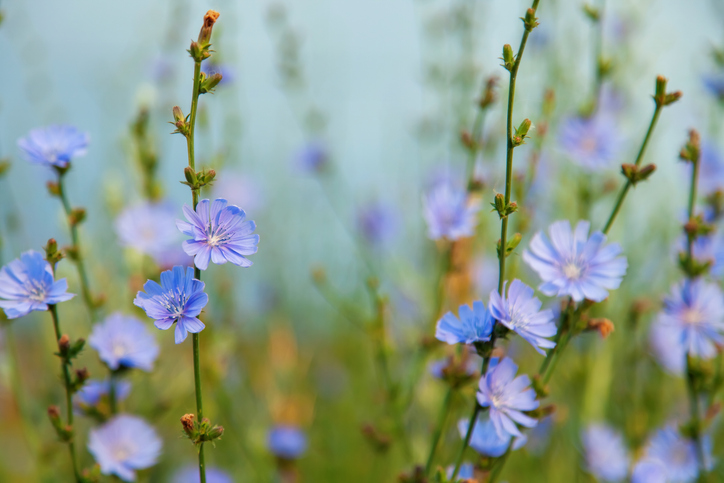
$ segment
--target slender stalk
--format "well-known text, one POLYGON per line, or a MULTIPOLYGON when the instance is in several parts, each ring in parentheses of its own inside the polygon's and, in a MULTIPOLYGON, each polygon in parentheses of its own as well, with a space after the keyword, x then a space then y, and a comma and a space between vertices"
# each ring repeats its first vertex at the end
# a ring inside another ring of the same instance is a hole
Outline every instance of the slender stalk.
MULTIPOLYGON (((506 206, 510 203, 512 192, 513 166, 513 153, 515 146, 513 138, 513 114, 517 74, 521 63, 530 31, 525 29, 522 36, 520 46, 510 73, 508 96, 507 121, 506 179, 504 200, 506 206)), ((508 215, 501 220, 501 229, 499 259, 499 269, 498 292, 503 296, 503 286, 505 279, 505 269, 508 220, 508 215)), ((480 407, 476 400, 474 410, 468 422, 468 430, 459 453, 451 480, 455 480, 459 472, 465 450, 469 444, 474 424, 480 411, 480 407)), ((484 358, 481 376, 485 377, 490 359, 490 355, 484 358)), ((531 8, 535 11, 539 5, 539 0, 534 0, 531 8)), ((494 347, 496 337, 494 329, 490 343, 494 347)))
POLYGON ((505 453, 500 457, 495 466, 492 470, 488 479, 488 483, 494 483, 499 476, 512 450, 513 445, 515 441, 515 438, 511 438, 511 440, 507 448, 505 453))
POLYGON ((605 6, 606 0, 601 0, 598 10, 599 17, 596 23, 594 37, 594 87, 593 96, 594 106, 598 109, 601 98, 601 93, 604 79, 603 70, 601 69, 603 60, 603 54, 605 6))
POLYGON ((82 296, 91 318, 91 322, 96 321, 96 306, 91 293, 89 280, 81 251, 80 240, 77 224, 71 221, 72 207, 69 201, 65 188, 64 179, 65 173, 58 171, 58 190, 66 216, 68 220, 71 236, 72 245, 76 256, 71 258, 76 265, 79 275, 82 296))
MULTIPOLYGON (((635 164, 638 168, 643 158, 644 154, 652 133, 657 122, 663 107, 661 104, 657 103, 648 129, 635 161, 635 164)), ((612 212, 603 230, 604 235, 608 233, 614 221, 620 210, 624 200, 629 190, 633 184, 631 180, 627 180, 620 193, 615 204, 612 212)))
MULTIPOLYGON (((73 427, 73 415, 71 380, 69 366, 69 362, 66 358, 62 358, 61 366, 66 395, 66 417, 68 426, 73 427)), ((68 443, 71 461, 75 479, 78 483, 81 481, 76 459, 75 445, 72 438, 68 443)), ((56 305, 52 304, 48 306, 52 317, 57 343, 61 338, 61 334, 56 305)))
POLYGON ((115 371, 110 370, 109 383, 109 397, 110 413, 113 415, 117 414, 118 410, 117 405, 117 376, 115 371))
POLYGON ((450 386, 446 394, 439 412, 436 426, 434 431, 430 450, 425 469, 425 474, 430 475, 436 451, 446 422, 454 392, 454 388, 450 386))

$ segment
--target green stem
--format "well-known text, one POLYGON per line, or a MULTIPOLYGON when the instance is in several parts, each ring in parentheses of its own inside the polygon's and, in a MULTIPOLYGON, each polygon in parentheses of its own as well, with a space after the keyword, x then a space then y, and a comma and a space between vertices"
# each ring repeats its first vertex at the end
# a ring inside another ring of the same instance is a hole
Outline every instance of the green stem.
MULTIPOLYGON (((700 432, 701 420, 698 396, 691 376, 687 376, 687 388, 690 402, 692 437, 696 449, 700 478, 707 473, 705 451, 703 447, 703 443, 700 432)), ((687 374, 690 374, 690 367, 689 360, 687 357, 687 374)))
POLYGON ((512 438, 507 448, 505 453, 498 459, 497 463, 491 472, 489 478, 488 483, 494 483, 497 479, 501 472, 512 450, 512 448, 516 438, 512 438))
MULTIPOLYGON (((192 334, 193 346, 194 372, 196 401, 197 409, 197 421, 201 422, 203 419, 203 405, 201 387, 199 343, 199 334, 197 333, 192 334)), ((198 457, 200 479, 201 483, 205 483, 206 481, 205 469, 204 444, 200 442, 199 446, 198 457)))
POLYGON ((437 423, 434 431, 430 450, 425 469, 425 474, 429 476, 432 468, 437 447, 445 426, 445 424, 450 408, 454 392, 454 388, 450 386, 446 394, 439 412, 437 423))
POLYGON ((117 376, 115 371, 110 370, 109 383, 109 399, 110 411, 112 415, 116 415, 118 411, 117 404, 117 376))
MULTIPOLYGON (((635 165, 638 167, 642 161, 646 148, 659 117, 663 106, 657 103, 656 107, 646 134, 635 161, 635 165)), ((620 193, 615 204, 612 212, 603 230, 604 235, 608 233, 616 217, 620 210, 624 200, 629 190, 632 186, 631 180, 627 180, 620 193)))
POLYGON ((90 289, 90 285, 81 251, 80 240, 77 224, 71 222, 72 207, 67 196, 65 188, 64 179, 65 173, 58 170, 58 189, 64 210, 69 223, 72 245, 76 256, 71 258, 75 264, 79 274, 82 296, 87 307, 91 318, 91 322, 96 321, 96 305, 93 299, 90 289))
MULTIPOLYGON (((70 363, 67 358, 62 358, 61 365, 66 395, 66 416, 68 426, 73 427, 73 422, 72 389, 72 385, 69 367, 70 363)), ((68 444, 74 475, 77 482, 81 481, 76 459, 75 445, 72 438, 68 444)), ((52 304, 48 306, 52 317, 57 343, 61 338, 61 334, 56 305, 52 304)))
MULTIPOLYGON (((522 36, 520 46, 513 65, 510 72, 507 113, 507 124, 506 133, 507 137, 505 193, 504 198, 506 207, 510 202, 512 193, 513 165, 513 154, 515 146, 513 138, 513 114, 517 74, 522 60, 530 31, 525 29, 522 36)), ((499 269, 498 292, 503 296, 503 286, 505 279, 505 268, 508 221, 508 215, 501 220, 501 229, 499 259, 499 269)), ((480 408, 476 400, 474 410, 468 422, 468 430, 462 446, 459 452, 452 478, 453 481, 459 472, 465 450, 469 444, 474 424, 479 412, 480 408)), ((484 377, 490 360, 490 355, 484 358, 481 376, 484 377)), ((536 11, 540 0, 534 0, 531 9, 536 11)), ((496 337, 494 330, 490 343, 494 347, 496 337)))
POLYGON ((603 62, 603 44, 604 24, 605 0, 601 0, 598 10, 600 16, 596 22, 596 27, 594 35, 594 86, 593 99, 594 105, 597 111, 600 101, 604 77, 601 68, 601 62, 603 62))
POLYGON ((195 124, 200 86, 200 82, 201 62, 195 62, 194 69, 194 81, 193 85, 191 109, 189 123, 189 132, 187 136, 188 166, 195 170, 194 138, 195 124))

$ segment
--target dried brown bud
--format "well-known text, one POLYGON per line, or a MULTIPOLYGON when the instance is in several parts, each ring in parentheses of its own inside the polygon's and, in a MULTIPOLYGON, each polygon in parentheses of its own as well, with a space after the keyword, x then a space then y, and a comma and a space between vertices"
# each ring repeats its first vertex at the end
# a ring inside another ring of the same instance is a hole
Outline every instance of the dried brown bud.
POLYGON ((189 413, 184 415, 180 418, 184 431, 188 433, 192 432, 194 429, 194 422, 195 418, 194 414, 189 413))
POLYGON ((198 43, 203 46, 209 43, 212 32, 213 27, 218 18, 220 14, 213 10, 208 10, 204 17, 204 23, 199 34, 198 43))
POLYGON ((67 334, 63 334, 58 341, 58 343, 59 349, 61 353, 66 353, 68 350, 70 346, 70 340, 68 335, 67 334))
POLYGON ((594 330, 598 331, 603 338, 608 337, 615 329, 614 324, 609 319, 603 318, 594 318, 589 320, 587 330, 594 330))

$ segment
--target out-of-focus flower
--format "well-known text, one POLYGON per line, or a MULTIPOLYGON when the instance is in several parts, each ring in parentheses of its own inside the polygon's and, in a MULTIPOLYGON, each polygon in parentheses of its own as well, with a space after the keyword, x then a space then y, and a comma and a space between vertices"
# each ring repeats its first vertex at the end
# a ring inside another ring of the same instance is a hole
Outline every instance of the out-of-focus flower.
POLYGON ((398 227, 398 221, 391 206, 378 202, 361 206, 357 213, 357 226, 359 232, 367 243, 374 247, 382 247, 394 237, 398 227))
MULTIPOLYGON (((545 338, 555 335, 557 330, 553 317, 553 312, 550 308, 540 311, 542 303, 538 298, 534 297, 534 290, 516 278, 511 284, 505 299, 500 296, 497 291, 491 291, 489 304, 490 312, 493 318, 515 332, 531 344, 540 354, 545 355, 544 348, 550 348, 555 347, 555 343, 545 338)), ((507 282, 505 282, 503 288, 504 293, 507 282)))
MULTIPOLYGON (((700 236, 695 239, 692 245, 692 253, 695 260, 700 263, 710 262, 710 266, 709 270, 712 276, 717 277, 724 275, 724 240, 719 233, 706 236, 700 236)), ((688 245, 687 235, 682 235, 675 246, 677 253, 682 251, 686 252, 688 245)))
POLYGON ((535 392, 530 386, 530 378, 526 375, 515 377, 518 369, 517 365, 509 358, 503 358, 495 367, 489 368, 486 374, 481 378, 477 395, 477 400, 482 407, 489 407, 490 418, 499 436, 511 435, 520 437, 522 434, 515 423, 527 427, 533 427, 537 424, 536 420, 522 413, 522 411, 529 411, 539 407, 535 392))
POLYGON ((437 322, 436 333, 435 335, 438 340, 452 344, 462 343, 465 344, 471 344, 475 342, 481 342, 490 340, 491 334, 493 329, 494 321, 490 313, 486 308, 482 301, 474 301, 471 308, 468 304, 459 306, 459 320, 452 312, 448 312, 437 322))
POLYGON ((217 172, 212 189, 215 198, 226 199, 231 203, 244 209, 247 214, 253 214, 258 212, 265 204, 264 195, 260 185, 256 180, 246 175, 231 171, 224 170, 223 172, 217 172))
POLYGON ((125 481, 135 481, 136 475, 134 471, 154 466, 161 451, 162 443, 155 430, 142 419, 135 416, 122 414, 114 417, 101 426, 90 430, 88 449, 99 465, 103 474, 114 474, 125 481))
POLYGON ((571 160, 590 171, 597 171, 611 167, 616 160, 621 146, 622 137, 617 128, 615 121, 610 117, 603 114, 591 117, 572 117, 563 121, 560 128, 559 141, 561 146, 571 160))
POLYGON ((476 214, 479 210, 480 206, 471 202, 465 190, 457 188, 447 183, 441 183, 432 188, 432 189, 423 200, 424 210, 424 216, 428 225, 428 236, 434 240, 443 238, 454 240, 464 237, 472 236, 477 222, 476 214))
POLYGON ((714 96, 720 99, 724 99, 724 75, 718 74, 705 75, 702 80, 704 86, 709 93, 714 96))
POLYGON ((176 225, 183 234, 193 238, 183 242, 183 248, 188 255, 193 256, 196 267, 202 270, 207 270, 209 261, 218 264, 229 262, 242 267, 250 267, 253 263, 244 256, 256 253, 260 235, 252 234, 256 227, 255 223, 250 220, 245 220, 246 215, 244 211, 237 206, 228 204, 225 199, 216 199, 212 204, 207 198, 198 203, 195 211, 185 204, 183 210, 185 216, 189 223, 177 219, 176 225))
MULTIPOLYGON (((491 419, 486 416, 480 416, 476 421, 470 440, 469 446, 479 453, 484 456, 495 457, 501 456, 506 452, 512 436, 508 434, 499 435, 491 419)), ((468 428, 468 419, 463 419, 458 422, 458 430, 462 438, 465 438, 468 428)), ((525 445, 527 439, 525 435, 518 437, 514 441, 512 449, 516 450, 525 445)))
POLYGON ((582 432, 582 440, 585 452, 585 457, 587 470, 599 480, 607 482, 617 482, 626 478, 630 461, 629 455, 621 434, 605 424, 591 424, 582 432))
POLYGON ((676 337, 672 336, 686 353, 696 357, 709 358, 716 356, 716 344, 724 344, 724 295, 719 287, 714 283, 707 282, 700 278, 693 280, 687 279, 680 283, 673 286, 671 291, 664 301, 664 308, 654 324, 665 326, 678 333, 676 337))
POLYGON ((197 333, 204 329, 205 325, 197 318, 203 308, 208 302, 208 296, 204 291, 205 283, 193 278, 194 270, 190 267, 176 266, 171 270, 160 273, 161 285, 149 279, 144 285, 145 292, 139 291, 134 301, 134 305, 142 308, 150 318, 155 320, 154 325, 161 330, 168 330, 176 321, 175 338, 175 343, 179 344, 185 340, 188 332, 197 333))
MULTIPOLYGON (((707 141, 702 141, 701 146, 698 185, 699 192, 704 196, 709 195, 717 191, 724 190, 724 158, 716 145, 707 141)), ((687 171, 691 172, 691 163, 686 163, 687 171)))
POLYGON ((236 77, 235 72, 229 65, 225 64, 218 64, 207 60, 207 61, 202 64, 202 71, 209 77, 210 77, 218 73, 222 75, 222 79, 218 85, 220 86, 229 84, 234 82, 236 77))
POLYGON ((645 456, 647 460, 660 462, 666 470, 667 482, 682 483, 694 481, 697 477, 699 472, 695 442, 682 436, 675 426, 671 425, 657 431, 649 441, 645 450, 645 456))
MULTIPOLYGON (((200 483, 199 469, 197 465, 187 465, 175 474, 172 480, 173 483, 200 483)), ((206 477, 206 483, 233 483, 233 480, 229 474, 219 469, 211 467, 206 467, 205 471, 206 477)))
MULTIPOLYGON (((470 479, 474 478, 474 468, 473 464, 469 463, 464 463, 460 466, 457 477, 459 479, 470 479)), ((447 477, 451 479, 455 469, 454 465, 447 468, 447 477)), ((461 423, 467 424, 466 420, 461 423)))
POLYGON ((589 237, 590 221, 579 221, 573 233, 569 222, 565 220, 555 222, 549 228, 550 239, 541 232, 536 233, 529 246, 523 253, 523 260, 538 273, 544 283, 539 286, 539 290, 549 296, 570 296, 577 302, 587 299, 597 302, 603 301, 608 295, 608 291, 618 288, 627 269, 627 258, 617 256, 623 251, 617 243, 605 245, 606 236, 597 230, 589 237))
POLYGON ((475 286, 476 293, 489 293, 493 290, 497 290, 498 285, 499 261, 491 257, 480 257, 473 262, 472 271, 473 282, 475 286))
POLYGON ((297 427, 288 425, 280 425, 271 429, 268 434, 267 443, 269 451, 277 457, 289 460, 301 457, 307 448, 307 438, 304 432, 297 427))
MULTIPOLYGON (((457 370, 460 370, 462 376, 470 377, 474 376, 481 366, 478 358, 469 357, 463 366, 462 364, 456 364, 452 367, 457 370)), ((451 368, 451 361, 449 357, 429 363, 429 371, 432 376, 439 379, 444 379, 445 375, 444 370, 447 368, 451 368)))
MULTIPOLYGON (((87 380, 74 396, 73 401, 75 406, 80 407, 86 406, 91 407, 96 406, 104 396, 108 396, 110 392, 110 380, 87 380)), ((130 392, 131 386, 130 381, 119 380, 115 382, 115 396, 118 401, 126 399, 130 392)))
POLYGON ((654 459, 645 458, 636 463, 633 469, 631 479, 631 483, 668 483, 667 474, 665 466, 659 461, 654 459))
POLYGON ((85 155, 89 141, 88 133, 79 131, 76 127, 65 125, 51 125, 46 127, 31 130, 27 136, 18 140, 18 145, 22 150, 27 160, 32 163, 52 167, 65 168, 73 158, 85 155))
POLYGON ((683 374, 686 366, 686 351, 681 342, 681 332, 679 328, 674 325, 655 323, 651 325, 649 337, 650 346, 655 357, 659 364, 666 370, 672 374, 681 376, 683 374))
POLYGON ((125 247, 129 247, 154 258, 158 264, 174 247, 178 246, 180 237, 173 221, 176 215, 176 209, 174 205, 168 202, 153 203, 147 202, 142 204, 125 208, 116 219, 115 228, 120 244, 125 247))
POLYGON ((153 336, 142 322, 133 316, 126 316, 120 313, 114 313, 105 319, 105 321, 95 326, 88 340, 91 347, 98 351, 100 357, 112 371, 122 368, 137 368, 147 371, 151 371, 159 350, 158 346, 153 336))
POLYGON ((69 300, 75 295, 67 292, 67 282, 65 278, 54 282, 53 272, 50 265, 40 253, 30 250, 0 269, 0 300, 0 308, 3 308, 7 317, 12 319, 24 316, 33 311, 47 311, 49 304, 55 304, 69 300))
POLYGON ((329 161, 329 156, 326 148, 320 141, 312 141, 305 144, 296 151, 293 155, 293 165, 295 169, 303 173, 313 174, 322 172, 327 168, 329 161))

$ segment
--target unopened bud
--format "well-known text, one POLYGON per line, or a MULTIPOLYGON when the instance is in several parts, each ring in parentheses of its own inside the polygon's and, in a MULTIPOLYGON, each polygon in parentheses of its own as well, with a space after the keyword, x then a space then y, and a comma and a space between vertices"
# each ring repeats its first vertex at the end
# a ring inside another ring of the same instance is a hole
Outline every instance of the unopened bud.
POLYGON ((183 415, 180 419, 184 431, 189 435, 193 434, 194 428, 194 422, 195 418, 194 414, 188 413, 183 415))
POLYGON ((224 430, 223 426, 213 426, 208 432, 206 438, 209 441, 214 441, 212 440, 218 439, 223 435, 224 431, 224 430))
POLYGON ((503 65, 506 70, 511 71, 513 67, 515 60, 513 50, 510 44, 505 44, 503 48, 503 56, 502 60, 505 61, 503 65))
POLYGON ((199 89, 199 93, 202 94, 212 92, 215 87, 221 82, 222 78, 222 74, 218 72, 209 77, 205 77, 202 73, 202 79, 200 83, 199 89))
POLYGON ((48 181, 46 184, 48 192, 52 195, 50 196, 60 196, 60 188, 58 182, 48 181))
POLYGON ((190 185, 192 185, 192 188, 196 186, 198 183, 197 173, 190 167, 188 166, 184 168, 184 174, 185 178, 190 185))
POLYGON ((467 149, 472 151, 475 149, 476 145, 475 141, 472 136, 470 132, 463 130, 460 135, 460 139, 462 143, 467 149))
POLYGON ((185 117, 180 107, 178 106, 174 106, 172 110, 173 117, 175 122, 181 122, 185 121, 185 117))
POLYGON ((58 341, 58 345, 60 353, 63 354, 67 354, 68 351, 70 347, 70 340, 68 335, 67 334, 63 334, 58 341))
POLYGON ((530 32, 539 25, 535 16, 535 10, 532 8, 528 8, 524 18, 520 18, 523 20, 526 31, 530 32))
POLYGON ((198 37, 198 43, 204 46, 209 44, 212 32, 213 27, 218 18, 220 14, 213 10, 208 10, 204 17, 203 22, 204 22, 198 37))
POLYGON ((594 318, 589 320, 587 325, 586 330, 593 331, 598 331, 603 339, 607 338, 615 329, 613 322, 608 319, 604 318, 594 318))
POLYGON ((69 222, 71 226, 75 226, 81 223, 85 219, 86 215, 86 210, 83 208, 74 208, 68 216, 69 222))

